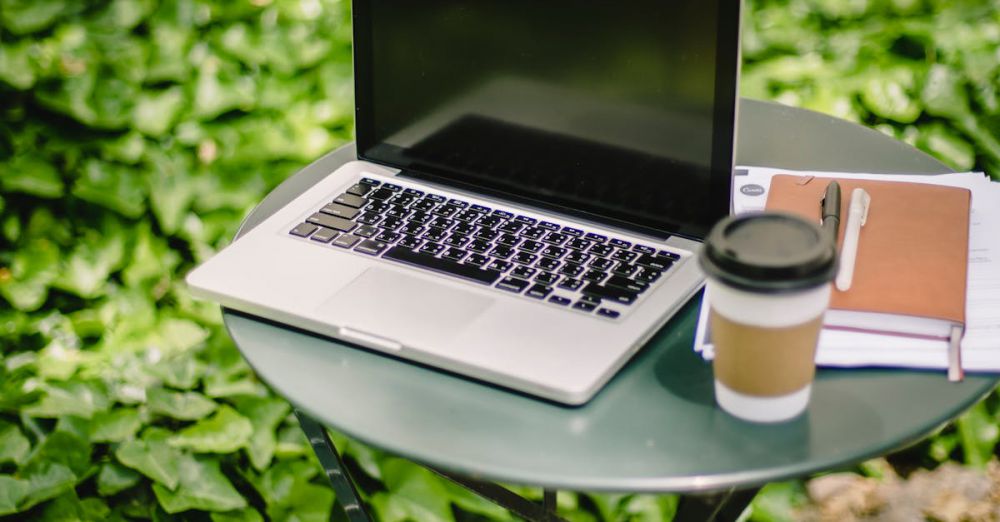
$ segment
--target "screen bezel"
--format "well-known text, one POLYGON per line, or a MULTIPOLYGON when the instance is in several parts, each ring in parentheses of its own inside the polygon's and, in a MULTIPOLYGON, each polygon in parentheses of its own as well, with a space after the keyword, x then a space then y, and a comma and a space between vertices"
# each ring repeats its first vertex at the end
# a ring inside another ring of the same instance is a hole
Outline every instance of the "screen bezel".
MULTIPOLYGON (((423 164, 414 164, 390 147, 382 147, 373 154, 376 146, 373 101, 373 29, 369 0, 352 0, 354 46, 355 100, 355 121, 358 158, 370 162, 400 169, 411 176, 463 189, 473 189, 479 192, 644 233, 663 237, 677 235, 698 240, 704 239, 713 223, 677 223, 664 227, 628 221, 592 212, 587 212, 525 194, 513 193, 459 180, 461 173, 423 164)), ((732 170, 734 165, 738 83, 740 62, 740 44, 741 0, 719 0, 718 9, 712 151, 706 206, 714 221, 729 215, 731 207, 732 170)))

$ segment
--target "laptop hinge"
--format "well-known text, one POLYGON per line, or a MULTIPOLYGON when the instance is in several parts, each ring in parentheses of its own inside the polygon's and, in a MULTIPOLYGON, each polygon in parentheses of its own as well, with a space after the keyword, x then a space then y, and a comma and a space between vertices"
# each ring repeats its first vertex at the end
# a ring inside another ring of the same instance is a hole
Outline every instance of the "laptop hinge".
POLYGON ((397 341, 380 336, 360 331, 347 327, 340 327, 339 332, 339 337, 347 341, 363 346, 383 351, 388 351, 397 352, 403 349, 403 345, 397 341))

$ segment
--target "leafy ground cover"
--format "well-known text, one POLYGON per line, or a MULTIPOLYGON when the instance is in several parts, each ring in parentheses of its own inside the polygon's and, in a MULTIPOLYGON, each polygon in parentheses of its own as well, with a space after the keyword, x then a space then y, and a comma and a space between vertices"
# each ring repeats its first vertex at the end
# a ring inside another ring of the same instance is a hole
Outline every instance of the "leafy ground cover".
MULTIPOLYGON (((48 520, 327 520, 335 500, 285 403, 258 381, 225 335, 216 306, 191 299, 180 282, 186 270, 225 244, 246 212, 271 188, 297 168, 352 136, 349 5, 335 0, 0 0, 0 517, 48 520)), ((980 168, 1000 175, 1000 95, 997 82, 1000 29, 995 2, 927 0, 757 0, 746 3, 744 94, 816 109, 870 125, 932 153, 957 169, 980 168)), ((379 520, 508 520, 509 515, 408 462, 338 436, 379 520)), ((889 464, 900 475, 951 460, 982 467, 992 460, 997 439, 997 400, 993 396, 923 444, 856 470, 864 477, 878 479, 889 464)), ((566 494, 559 495, 562 514, 572 520, 668 520, 677 502, 672 496, 566 494)), ((755 520, 792 518, 810 500, 804 482, 771 485, 755 504, 755 520)), ((540 497, 540 491, 517 488, 528 496, 540 497)))

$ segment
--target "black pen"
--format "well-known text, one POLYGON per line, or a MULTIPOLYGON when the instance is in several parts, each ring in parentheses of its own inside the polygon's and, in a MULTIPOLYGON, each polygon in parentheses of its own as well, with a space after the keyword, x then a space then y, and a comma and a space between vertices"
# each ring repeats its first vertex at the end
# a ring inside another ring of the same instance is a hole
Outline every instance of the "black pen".
POLYGON ((841 192, 840 187, 837 181, 831 181, 826 188, 825 194, 821 202, 821 227, 828 232, 836 244, 838 236, 840 220, 841 202, 841 192))

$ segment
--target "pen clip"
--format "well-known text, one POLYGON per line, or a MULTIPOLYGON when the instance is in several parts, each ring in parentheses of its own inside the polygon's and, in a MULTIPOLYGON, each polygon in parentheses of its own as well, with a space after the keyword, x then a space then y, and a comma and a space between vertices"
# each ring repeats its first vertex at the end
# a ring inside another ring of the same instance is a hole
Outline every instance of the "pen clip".
POLYGON ((852 214, 856 212, 860 213, 860 225, 863 226, 866 224, 871 202, 871 197, 864 189, 856 188, 852 192, 850 207, 850 211, 852 214))

